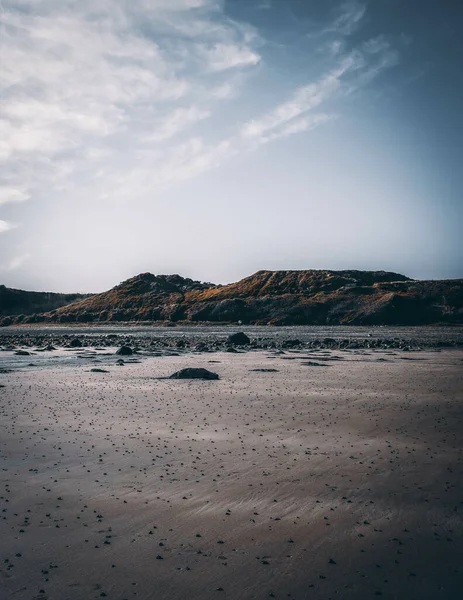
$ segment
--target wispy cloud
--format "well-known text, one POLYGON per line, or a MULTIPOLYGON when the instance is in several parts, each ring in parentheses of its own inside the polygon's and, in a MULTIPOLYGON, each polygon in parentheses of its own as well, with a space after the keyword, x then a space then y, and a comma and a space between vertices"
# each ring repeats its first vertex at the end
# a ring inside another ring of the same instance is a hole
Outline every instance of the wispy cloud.
POLYGON ((259 54, 252 51, 246 46, 238 46, 231 44, 222 44, 220 43, 213 46, 200 46, 198 49, 198 54, 205 64, 207 69, 213 72, 217 72, 226 71, 230 69, 239 68, 257 65, 261 59, 259 54))
POLYGON ((251 138, 264 136, 267 132, 274 130, 298 117, 306 112, 319 106, 326 100, 332 96, 339 88, 341 84, 341 79, 344 74, 361 66, 362 61, 361 56, 352 54, 344 59, 341 64, 324 76, 318 81, 304 86, 295 91, 291 99, 279 105, 265 115, 246 124, 241 131, 242 136, 251 138))
POLYGON ((223 107, 240 98, 240 88, 256 73, 265 53, 264 41, 253 27, 227 17, 222 0, 102 0, 96 3, 91 0, 44 0, 38 4, 35 0, 3 0, 2 59, 0 63, 0 173, 5 183, 0 189, 0 204, 25 201, 36 194, 66 196, 72 191, 83 189, 96 200, 129 201, 216 168, 240 153, 255 151, 260 145, 312 130, 334 120, 342 111, 336 101, 360 89, 398 59, 388 40, 380 36, 345 54, 343 39, 361 26, 366 14, 365 4, 356 1, 346 2, 323 29, 332 50, 325 71, 293 88, 278 90, 279 102, 252 118, 242 103, 230 119, 223 107))
POLYGON ((266 143, 274 141, 278 139, 303 132, 307 132, 336 119, 337 115, 335 114, 318 113, 304 117, 295 119, 277 130, 272 132, 267 135, 260 136, 259 141, 261 143, 266 143))
POLYGON ((366 4, 357 0, 351 0, 342 4, 337 10, 337 14, 333 23, 328 29, 330 29, 344 35, 349 35, 356 31, 365 17, 367 9, 366 4))
POLYGON ((27 200, 30 198, 30 194, 24 189, 17 187, 3 185, 0 185, 0 205, 5 204, 9 202, 22 202, 27 200))
POLYGON ((162 117, 153 134, 147 136, 143 141, 148 142, 158 142, 167 140, 184 131, 196 123, 208 118, 211 114, 209 110, 205 110, 192 106, 187 108, 180 108, 176 109, 162 117))
POLYGON ((22 0, 19 4, 10 0, 4 0, 2 15, 2 59, 0 63, 0 169, 9 181, 8 187, 0 191, 0 202, 26 199, 38 172, 49 179, 64 169, 70 174, 82 164, 82 149, 89 156, 102 151, 102 146, 112 153, 143 143, 149 138, 154 142, 168 140, 209 116, 212 104, 232 95, 230 85, 239 70, 252 68, 261 60, 256 45, 258 37, 251 27, 237 23, 223 16, 221 2, 214 0, 141 0, 134 3, 117 0, 99 2, 62 0, 22 0), (22 192, 14 191, 21 182, 22 192))
POLYGON ((326 47, 334 54, 338 53, 340 49, 344 47, 346 40, 353 34, 361 28, 368 19, 367 3, 360 0, 348 0, 336 5, 331 12, 330 20, 314 22, 307 36, 312 39, 325 40, 326 47))
POLYGON ((14 228, 15 226, 11 223, 7 221, 3 220, 0 220, 0 233, 2 233, 10 230, 14 228))

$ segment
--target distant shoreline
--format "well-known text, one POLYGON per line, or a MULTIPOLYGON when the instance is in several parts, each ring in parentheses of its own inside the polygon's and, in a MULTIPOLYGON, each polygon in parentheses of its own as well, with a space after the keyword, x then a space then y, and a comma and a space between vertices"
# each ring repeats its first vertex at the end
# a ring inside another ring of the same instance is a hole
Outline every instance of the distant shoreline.
POLYGON ((297 350, 302 351, 310 349, 351 350, 364 350, 387 349, 400 351, 463 347, 463 326, 355 326, 351 325, 313 326, 281 326, 237 325, 187 324, 170 327, 160 325, 154 326, 140 323, 87 325, 81 322, 74 326, 67 324, 37 324, 0 328, 0 349, 6 350, 20 348, 41 352, 49 346, 66 348, 75 337, 79 340, 78 346, 83 348, 129 346, 137 353, 149 355, 154 352, 169 353, 173 351, 180 353, 231 351, 230 346, 237 345, 240 352, 259 350, 297 350), (237 332, 243 332, 247 341, 243 345, 230 341, 237 332))
POLYGON ((265 329, 274 327, 279 329, 288 328, 340 328, 361 328, 366 330, 370 329, 405 328, 421 329, 440 328, 463 329, 463 323, 457 323, 409 324, 367 325, 360 325, 351 323, 322 325, 318 324, 297 324, 293 325, 267 324, 258 324, 248 323, 248 324, 228 322, 215 322, 207 321, 201 322, 183 321, 173 322, 165 321, 161 322, 157 321, 133 321, 119 322, 103 321, 101 322, 81 322, 57 323, 53 322, 29 323, 22 323, 7 325, 0 325, 0 332, 6 329, 21 329, 32 328, 36 329, 49 328, 105 328, 118 327, 132 329, 138 327, 167 328, 172 329, 178 327, 196 329, 194 328, 205 327, 211 328, 219 327, 242 328, 257 327, 265 329))

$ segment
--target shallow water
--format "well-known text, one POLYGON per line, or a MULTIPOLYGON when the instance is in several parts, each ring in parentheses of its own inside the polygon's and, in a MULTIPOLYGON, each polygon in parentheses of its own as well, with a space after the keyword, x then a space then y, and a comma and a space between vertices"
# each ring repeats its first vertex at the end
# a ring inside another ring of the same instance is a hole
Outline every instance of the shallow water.
POLYGON ((31 353, 27 356, 21 356, 15 355, 13 351, 4 351, 0 353, 0 376, 10 370, 25 369, 29 370, 35 368, 66 366, 72 367, 78 366, 96 368, 104 368, 115 364, 120 357, 115 354, 116 348, 105 348, 104 350, 97 352, 79 349, 73 350, 59 348, 53 351, 45 352, 36 352, 34 349, 26 348, 31 353))

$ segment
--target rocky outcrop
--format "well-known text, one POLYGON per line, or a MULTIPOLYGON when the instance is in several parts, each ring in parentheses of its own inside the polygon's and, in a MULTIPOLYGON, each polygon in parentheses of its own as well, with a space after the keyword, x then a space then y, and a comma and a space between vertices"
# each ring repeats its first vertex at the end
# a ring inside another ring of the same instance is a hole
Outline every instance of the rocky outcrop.
POLYGON ((261 271, 236 283, 220 287, 183 278, 178 275, 154 275, 147 273, 132 278, 108 291, 47 313, 21 319, 11 318, 2 324, 23 322, 68 323, 127 322, 156 322, 166 324, 203 322, 284 325, 329 325, 344 324, 367 325, 420 325, 438 323, 463 323, 463 280, 427 281, 415 281, 403 275, 381 271, 335 271, 307 270, 303 271, 261 271))

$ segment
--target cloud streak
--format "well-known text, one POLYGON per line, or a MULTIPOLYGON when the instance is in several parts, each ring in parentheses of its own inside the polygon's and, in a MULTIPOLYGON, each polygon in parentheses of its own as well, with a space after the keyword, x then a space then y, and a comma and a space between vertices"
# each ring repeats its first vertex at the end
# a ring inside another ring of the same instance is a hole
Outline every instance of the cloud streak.
POLYGON ((167 140, 184 131, 196 123, 208 118, 211 111, 192 106, 187 108, 178 108, 164 116, 159 122, 154 133, 146 137, 143 141, 148 143, 153 142, 159 142, 167 140))
POLYGON ((352 0, 342 4, 332 26, 328 28, 328 29, 343 35, 350 35, 356 31, 365 17, 367 8, 365 4, 356 0, 352 0))
POLYGON ((318 107, 325 101, 334 95, 341 85, 341 79, 347 72, 359 68, 362 62, 360 56, 351 55, 345 58, 340 65, 322 77, 319 81, 303 86, 296 90, 291 99, 279 105, 262 117, 251 121, 244 126, 241 131, 242 136, 246 138, 253 138, 263 136, 270 131, 275 130, 307 112, 318 107))

